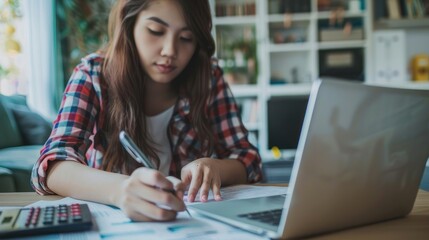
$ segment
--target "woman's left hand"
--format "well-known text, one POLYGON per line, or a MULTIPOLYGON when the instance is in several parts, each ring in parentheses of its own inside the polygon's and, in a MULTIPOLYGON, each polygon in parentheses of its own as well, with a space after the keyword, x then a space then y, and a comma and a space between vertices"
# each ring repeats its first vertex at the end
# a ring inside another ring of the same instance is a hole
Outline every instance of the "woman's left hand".
POLYGON ((212 190, 215 200, 218 201, 222 200, 220 191, 221 183, 220 170, 219 165, 219 160, 210 158, 202 158, 194 161, 188 164, 182 168, 181 175, 182 182, 186 185, 189 185, 188 194, 188 201, 193 203, 198 192, 200 192, 200 198, 201 202, 208 202, 208 197, 209 191, 212 190))

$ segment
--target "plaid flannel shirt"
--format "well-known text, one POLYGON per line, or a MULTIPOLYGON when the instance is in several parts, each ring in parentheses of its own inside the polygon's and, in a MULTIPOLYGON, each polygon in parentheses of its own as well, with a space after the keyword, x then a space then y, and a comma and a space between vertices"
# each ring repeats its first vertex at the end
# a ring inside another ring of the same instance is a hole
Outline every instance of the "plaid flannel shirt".
MULTIPOLYGON (((103 161, 103 153, 108 145, 101 133, 106 115, 107 86, 100 77, 100 72, 104 57, 94 53, 82 59, 81 63, 74 70, 65 90, 58 116, 54 122, 52 133, 40 152, 41 156, 34 165, 32 173, 32 185, 38 194, 54 194, 46 185, 46 172, 50 163, 59 160, 73 161, 100 169, 103 161)), ((212 89, 215 97, 208 103, 209 115, 217 142, 215 149, 215 157, 219 159, 236 159, 242 162, 246 169, 248 182, 252 183, 261 180, 261 160, 256 148, 249 143, 247 130, 245 129, 239 116, 238 110, 232 94, 227 84, 222 77, 222 72, 219 67, 213 66, 212 89)), ((204 155, 200 149, 201 143, 196 140, 196 132, 190 123, 189 118, 190 107, 188 99, 182 97, 177 101, 172 118, 169 124, 169 137, 171 142, 172 158, 169 175, 178 176, 181 167, 194 160, 197 156, 204 155)))

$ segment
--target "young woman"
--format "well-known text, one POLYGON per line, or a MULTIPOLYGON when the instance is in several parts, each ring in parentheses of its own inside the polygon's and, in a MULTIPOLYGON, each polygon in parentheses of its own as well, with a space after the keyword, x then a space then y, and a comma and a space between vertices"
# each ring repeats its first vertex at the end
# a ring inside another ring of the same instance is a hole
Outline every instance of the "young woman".
POLYGON ((219 68, 211 60, 215 48, 211 33, 211 17, 207 0, 119 0, 113 8, 109 20, 110 43, 103 50, 83 58, 81 64, 76 67, 66 88, 61 107, 50 137, 41 151, 41 155, 33 169, 32 185, 39 194, 58 194, 118 206, 131 218, 138 221, 171 220, 175 218, 178 211, 184 211, 183 190, 188 187, 188 200, 192 202, 198 193, 202 202, 207 201, 209 190, 213 192, 216 200, 221 200, 220 187, 233 184, 258 182, 261 178, 260 158, 256 149, 248 142, 247 133, 239 117, 236 104, 219 68), (148 169, 132 159, 120 144, 119 135, 121 130, 126 131, 146 155, 158 166, 158 170, 148 169), (175 189, 177 196, 159 189, 175 189))

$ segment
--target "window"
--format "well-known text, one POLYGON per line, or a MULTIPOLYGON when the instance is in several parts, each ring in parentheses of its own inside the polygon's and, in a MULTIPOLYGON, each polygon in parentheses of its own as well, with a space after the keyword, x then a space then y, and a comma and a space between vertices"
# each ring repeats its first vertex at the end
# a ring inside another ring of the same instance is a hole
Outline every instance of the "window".
POLYGON ((26 53, 23 47, 24 33, 24 22, 22 18, 22 12, 19 0, 0 0, 0 59, 0 93, 5 95, 20 94, 26 95, 28 92, 27 85, 28 87, 27 78, 27 71, 26 66, 28 65, 25 61, 26 57, 26 53))

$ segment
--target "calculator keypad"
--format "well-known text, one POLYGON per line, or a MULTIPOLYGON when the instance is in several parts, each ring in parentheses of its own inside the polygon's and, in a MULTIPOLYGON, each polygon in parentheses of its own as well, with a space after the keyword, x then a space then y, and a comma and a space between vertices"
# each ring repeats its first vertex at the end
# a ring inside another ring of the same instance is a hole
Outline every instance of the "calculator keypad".
POLYGON ((63 205, 43 207, 36 207, 16 209, 10 209, 0 212, 0 238, 3 236, 20 236, 40 233, 63 232, 83 230, 89 229, 92 225, 91 215, 88 206, 85 204, 74 204, 67 205, 63 205))

